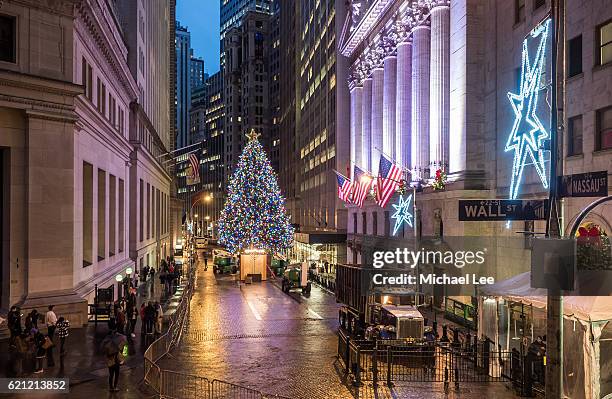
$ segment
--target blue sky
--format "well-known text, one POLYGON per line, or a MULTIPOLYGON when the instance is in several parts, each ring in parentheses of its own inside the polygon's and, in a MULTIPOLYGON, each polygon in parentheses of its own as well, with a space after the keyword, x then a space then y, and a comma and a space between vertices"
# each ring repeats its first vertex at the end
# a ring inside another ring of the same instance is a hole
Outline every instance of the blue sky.
POLYGON ((219 60, 220 0, 177 0, 176 5, 176 16, 181 25, 186 26, 191 33, 191 46, 196 56, 204 58, 206 73, 213 74, 219 70, 219 60))

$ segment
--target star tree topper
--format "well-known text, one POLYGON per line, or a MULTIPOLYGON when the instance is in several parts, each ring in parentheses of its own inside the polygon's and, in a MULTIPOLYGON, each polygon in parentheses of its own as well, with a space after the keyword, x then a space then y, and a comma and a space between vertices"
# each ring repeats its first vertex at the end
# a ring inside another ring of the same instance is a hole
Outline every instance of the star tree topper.
POLYGON ((394 236, 399 230, 402 226, 403 223, 405 223, 411 227, 413 227, 412 217, 413 219, 411 201, 412 203, 412 193, 404 200, 404 196, 400 195, 398 204, 392 204, 392 206, 397 211, 390 218, 395 219, 395 223, 393 233, 394 236))
POLYGON ((510 199, 516 199, 524 169, 528 161, 532 161, 544 187, 548 189, 548 181, 544 164, 544 156, 543 141, 550 138, 550 134, 543 126, 536 114, 541 83, 542 71, 544 65, 546 45, 549 33, 550 19, 548 19, 533 30, 527 38, 523 41, 520 92, 516 94, 511 92, 507 94, 515 115, 515 120, 504 151, 514 151, 510 192, 510 199), (540 38, 535 57, 530 61, 528 46, 528 39, 540 38))

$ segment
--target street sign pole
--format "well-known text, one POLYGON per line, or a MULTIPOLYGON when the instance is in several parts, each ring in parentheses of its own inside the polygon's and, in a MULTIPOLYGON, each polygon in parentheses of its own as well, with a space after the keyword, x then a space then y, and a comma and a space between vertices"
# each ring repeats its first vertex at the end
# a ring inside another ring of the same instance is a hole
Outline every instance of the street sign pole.
MULTIPOLYGON (((552 48, 552 71, 551 138, 551 154, 549 208, 546 233, 549 238, 560 238, 561 232, 559 221, 558 181, 559 169, 562 173, 562 156, 560 152, 562 141, 559 137, 563 131, 562 127, 564 120, 564 84, 565 80, 564 69, 564 48, 565 0, 551 0, 551 14, 553 27, 552 48)), ((550 399, 559 399, 563 397, 563 298, 560 290, 553 290, 549 289, 547 299, 547 352, 545 398, 550 399)))

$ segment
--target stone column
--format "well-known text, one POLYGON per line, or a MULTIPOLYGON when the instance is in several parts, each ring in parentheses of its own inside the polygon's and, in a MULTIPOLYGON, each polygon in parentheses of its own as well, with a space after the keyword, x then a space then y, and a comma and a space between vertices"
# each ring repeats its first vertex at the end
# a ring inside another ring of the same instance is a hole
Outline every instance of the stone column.
POLYGON ((372 137, 371 148, 371 168, 369 171, 375 176, 378 171, 378 167, 380 159, 380 155, 383 148, 383 118, 384 68, 380 67, 375 67, 372 73, 372 85, 371 132, 372 137))
POLYGON ((396 162, 403 167, 410 168, 411 164, 411 155, 410 151, 411 147, 411 81, 412 46, 410 41, 399 42, 397 48, 397 68, 396 91, 396 125, 395 150, 396 148, 395 158, 396 162))
POLYGON ((352 176, 352 165, 356 165, 362 168, 362 94, 363 90, 361 86, 357 86, 356 82, 351 85, 350 94, 350 140, 351 178, 352 176))
POLYGON ((384 60, 383 102, 383 142, 382 151, 393 160, 396 159, 396 147, 395 143, 396 131, 396 96, 397 74, 396 69, 397 60, 395 55, 389 55, 384 60))
POLYGON ((428 177, 427 170, 429 166, 429 99, 430 95, 429 86, 430 81, 429 77, 430 73, 430 28, 425 22, 415 27, 412 33, 413 40, 412 59, 412 131, 411 161, 412 177, 413 180, 423 180, 428 177))
POLYGON ((371 133, 372 91, 372 78, 367 78, 363 80, 362 97, 362 165, 366 170, 370 171, 372 167, 371 157, 372 139, 371 133))
POLYGON ((431 49, 430 82, 430 177, 434 177, 437 169, 448 169, 449 151, 449 116, 450 108, 449 104, 450 88, 450 53, 449 49, 450 43, 450 8, 447 0, 438 0, 431 10, 430 14, 431 26, 431 49))

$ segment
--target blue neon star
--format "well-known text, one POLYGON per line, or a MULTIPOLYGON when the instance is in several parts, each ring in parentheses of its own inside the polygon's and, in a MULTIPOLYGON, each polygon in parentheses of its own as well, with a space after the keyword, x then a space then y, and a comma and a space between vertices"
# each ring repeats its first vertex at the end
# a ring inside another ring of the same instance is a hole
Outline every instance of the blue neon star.
POLYGON ((510 193, 510 199, 516 199, 523 171, 528 157, 532 160, 544 188, 548 188, 548 181, 544 164, 544 156, 543 141, 550 138, 550 134, 543 126, 536 114, 540 84, 545 57, 545 51, 549 30, 550 18, 532 31, 530 35, 533 38, 541 37, 535 57, 530 64, 527 42, 528 38, 523 41, 520 89, 519 94, 508 92, 508 97, 515 114, 515 120, 509 137, 505 147, 506 152, 514 150, 514 155, 510 193))
POLYGON ((405 201, 402 195, 400 195, 398 204, 392 204, 392 207, 396 209, 396 212, 390 217, 395 220, 395 222, 393 234, 394 235, 398 232, 404 222, 411 227, 413 226, 412 219, 413 216, 411 212, 412 208, 410 205, 412 200, 412 194, 410 194, 405 201))

